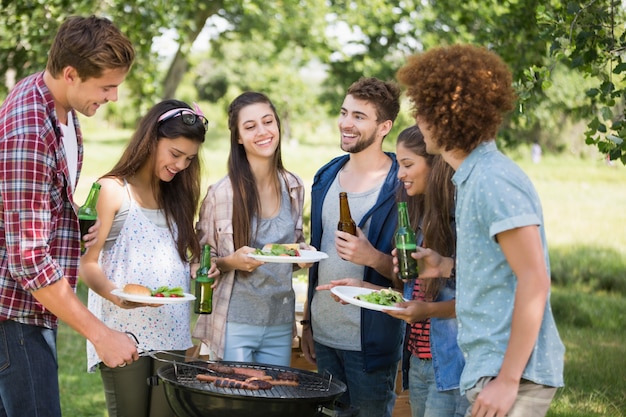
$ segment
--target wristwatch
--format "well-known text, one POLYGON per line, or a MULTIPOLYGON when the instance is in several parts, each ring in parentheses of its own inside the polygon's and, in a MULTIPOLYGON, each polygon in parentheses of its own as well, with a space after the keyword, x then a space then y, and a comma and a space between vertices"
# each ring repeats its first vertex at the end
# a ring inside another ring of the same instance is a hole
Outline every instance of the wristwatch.
POLYGON ((311 324, 311 321, 309 320, 302 320, 299 322, 302 326, 309 325, 311 324))

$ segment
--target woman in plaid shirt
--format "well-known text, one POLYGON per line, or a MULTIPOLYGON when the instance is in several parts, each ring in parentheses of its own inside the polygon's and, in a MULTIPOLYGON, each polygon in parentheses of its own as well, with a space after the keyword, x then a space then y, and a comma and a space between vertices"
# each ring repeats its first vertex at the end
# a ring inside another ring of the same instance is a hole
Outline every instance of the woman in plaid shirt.
POLYGON ((213 258, 222 274, 216 281, 213 314, 200 316, 193 335, 208 345, 213 359, 267 363, 286 366, 290 364, 295 315, 295 297, 292 287, 293 266, 289 264, 263 263, 246 255, 268 243, 304 243, 302 220, 304 185, 300 178, 283 167, 280 148, 280 121, 272 103, 264 94, 247 91, 235 99, 229 107, 229 128, 231 132, 231 149, 228 162, 228 175, 209 188, 201 208, 197 231, 200 243, 211 245, 213 258))

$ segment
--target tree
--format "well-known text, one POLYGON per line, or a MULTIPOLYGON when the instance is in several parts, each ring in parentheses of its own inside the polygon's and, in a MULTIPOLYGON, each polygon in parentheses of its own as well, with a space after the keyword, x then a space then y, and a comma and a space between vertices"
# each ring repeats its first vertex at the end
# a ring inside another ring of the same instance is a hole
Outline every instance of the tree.
MULTIPOLYGON (((589 126, 584 139, 603 153, 626 164, 626 62, 625 10, 621 0, 589 0, 584 4, 572 1, 563 4, 560 0, 518 0, 512 3, 493 0, 327 0, 280 0, 269 2, 262 0, 217 0, 209 2, 174 2, 159 0, 110 0, 94 4, 85 0, 0 0, 0 72, 19 79, 44 65, 50 37, 65 15, 95 13, 107 15, 131 38, 137 50, 137 61, 127 80, 132 105, 140 114, 157 99, 173 96, 184 74, 190 71, 190 47, 204 28, 220 20, 225 28, 209 41, 216 51, 229 42, 241 42, 252 48, 271 46, 271 54, 262 56, 265 62, 257 62, 258 67, 282 65, 277 59, 288 48, 303 55, 280 70, 284 78, 286 67, 317 59, 327 67, 323 102, 337 104, 349 84, 364 74, 391 80, 408 55, 438 45, 459 42, 469 42, 486 46, 500 54, 513 71, 520 104, 501 135, 506 144, 515 145, 549 128, 545 112, 553 113, 552 119, 564 117, 585 120, 589 126), (586 90, 586 101, 554 101, 553 79, 561 67, 576 71, 595 83, 586 90), (164 73, 152 42, 166 30, 174 30, 180 48, 164 73)), ((107 111, 117 112, 120 120, 133 113, 116 110, 115 106, 108 106, 107 111)), ((0 85, 0 94, 7 93, 7 86, 0 85)))
POLYGON ((585 135, 587 144, 596 145, 601 152, 626 164, 626 125, 624 109, 626 64, 624 58, 626 47, 624 28, 626 12, 620 0, 591 0, 582 6, 575 2, 563 3, 557 0, 519 0, 515 2, 501 2, 493 0, 445 0, 388 2, 380 0, 339 0, 331 2, 331 9, 337 13, 336 21, 343 21, 355 36, 349 44, 358 52, 329 57, 330 72, 326 98, 335 101, 338 87, 353 81, 357 75, 370 72, 386 78, 403 62, 406 54, 416 53, 437 45, 466 42, 487 46, 498 53, 512 67, 520 104, 502 135, 506 144, 514 145, 542 127, 536 112, 547 99, 546 94, 551 94, 553 70, 561 64, 597 81, 587 92, 587 101, 572 108, 570 102, 552 103, 553 117, 559 118, 562 114, 590 121, 585 135))
POLYGON ((538 9, 540 14, 547 24, 545 35, 552 36, 551 55, 557 60, 595 80, 597 85, 587 90, 588 101, 577 110, 592 116, 585 134, 587 144, 596 146, 601 153, 605 154, 612 160, 619 160, 626 166, 626 38, 625 21, 626 13, 623 2, 619 0, 591 1, 583 5, 571 2, 554 11, 538 9))

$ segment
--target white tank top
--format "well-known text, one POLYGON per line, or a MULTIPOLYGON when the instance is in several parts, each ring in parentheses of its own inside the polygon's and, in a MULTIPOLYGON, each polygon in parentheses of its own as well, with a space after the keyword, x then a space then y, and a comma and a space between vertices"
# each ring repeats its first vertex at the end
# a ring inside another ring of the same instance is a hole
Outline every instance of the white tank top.
MULTIPOLYGON (((167 227, 159 227, 149 220, 130 195, 130 205, 126 220, 113 246, 108 250, 101 252, 99 262, 106 276, 120 289, 127 283, 138 283, 154 289, 160 286, 181 287, 189 294, 190 278, 189 264, 181 260, 178 254, 174 238, 167 227)), ((109 327, 121 331, 130 331, 137 337, 141 347, 150 350, 184 350, 192 346, 190 327, 190 307, 188 303, 165 305, 158 307, 145 307, 133 309, 122 309, 89 290, 88 308, 109 327)), ((100 360, 93 345, 87 340, 88 371, 94 372, 100 360)))

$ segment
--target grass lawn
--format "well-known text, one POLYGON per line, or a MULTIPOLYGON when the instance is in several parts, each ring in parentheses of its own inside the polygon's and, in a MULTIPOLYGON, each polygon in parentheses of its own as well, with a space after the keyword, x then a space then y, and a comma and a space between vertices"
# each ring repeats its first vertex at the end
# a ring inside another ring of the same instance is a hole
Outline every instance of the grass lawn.
MULTIPOLYGON (((531 164, 530 158, 518 161, 532 179, 542 199, 552 263, 553 277, 559 277, 553 288, 552 303, 562 337, 567 348, 565 372, 566 387, 559 390, 548 415, 552 417, 626 417, 626 340, 624 333, 626 322, 626 236, 623 229, 626 222, 626 168, 620 165, 607 167, 599 156, 597 161, 544 157, 540 164, 531 164)), ((99 374, 86 374, 85 341, 64 324, 60 325, 58 341, 62 408, 65 416, 100 417, 107 415, 99 374)), ((309 187, 316 169, 339 152, 337 135, 331 130, 315 133, 314 138, 296 145, 284 144, 283 159, 287 168, 299 174, 309 187)), ((111 167, 119 155, 125 139, 108 139, 103 132, 89 136, 94 139, 86 142, 86 158, 76 201, 83 202, 92 181, 111 167)), ((223 132, 203 145, 203 163, 208 168, 202 181, 207 185, 225 174, 228 148, 227 137, 223 132)), ((84 298, 84 286, 78 290, 84 298)))

